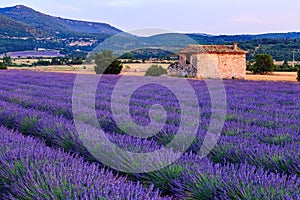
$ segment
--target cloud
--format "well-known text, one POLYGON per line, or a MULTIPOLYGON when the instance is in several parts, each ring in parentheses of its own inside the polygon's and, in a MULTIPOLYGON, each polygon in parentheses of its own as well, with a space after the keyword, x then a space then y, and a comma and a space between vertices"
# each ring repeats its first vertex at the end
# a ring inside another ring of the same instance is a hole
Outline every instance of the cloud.
POLYGON ((131 31, 127 31, 131 34, 139 36, 146 37, 162 34, 171 33, 175 33, 175 31, 159 28, 141 28, 143 29, 129 30, 131 31))
POLYGON ((254 16, 243 16, 239 17, 235 17, 230 20, 231 22, 240 23, 248 23, 259 24, 263 24, 267 22, 267 21, 261 18, 254 16))
POLYGON ((97 6, 106 7, 113 7, 117 8, 130 7, 136 7, 139 3, 140 5, 141 1, 135 0, 106 0, 102 1, 93 1, 97 6))
POLYGON ((64 11, 68 12, 72 11, 70 12, 75 12, 80 13, 86 11, 83 9, 78 7, 74 7, 67 5, 57 5, 56 8, 57 8, 64 11))

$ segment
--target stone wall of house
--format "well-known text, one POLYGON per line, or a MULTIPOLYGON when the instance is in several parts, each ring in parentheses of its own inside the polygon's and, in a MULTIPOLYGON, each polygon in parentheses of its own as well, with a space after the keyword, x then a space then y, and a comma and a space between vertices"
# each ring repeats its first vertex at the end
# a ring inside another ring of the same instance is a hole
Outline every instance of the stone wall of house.
POLYGON ((224 54, 212 53, 206 53, 202 54, 198 54, 197 57, 197 78, 205 79, 209 78, 226 79, 230 79, 234 78, 239 79, 245 79, 246 77, 246 55, 244 54, 232 54, 228 53, 224 54))
POLYGON ((233 79, 231 78, 240 79, 246 79, 246 54, 224 53, 199 53, 197 54, 190 55, 189 61, 190 60, 192 64, 187 64, 186 61, 187 60, 186 55, 181 55, 180 62, 172 64, 169 68, 169 75, 174 76, 191 77, 195 77, 201 79, 210 79, 208 78, 217 79, 233 79))
POLYGON ((196 66, 190 64, 188 65, 181 62, 176 62, 172 64, 168 67, 168 73, 170 76, 185 77, 196 77, 197 73, 197 67, 194 67, 196 66))

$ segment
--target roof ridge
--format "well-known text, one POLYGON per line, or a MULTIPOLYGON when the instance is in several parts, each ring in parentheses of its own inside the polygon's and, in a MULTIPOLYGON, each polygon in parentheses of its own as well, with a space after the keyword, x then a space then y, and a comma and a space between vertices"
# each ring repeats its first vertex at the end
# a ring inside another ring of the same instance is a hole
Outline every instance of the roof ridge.
POLYGON ((181 51, 179 52, 182 53, 231 53, 242 54, 246 54, 249 52, 245 51, 237 46, 237 43, 232 44, 234 45, 225 44, 221 45, 209 45, 193 44, 189 45, 181 51))

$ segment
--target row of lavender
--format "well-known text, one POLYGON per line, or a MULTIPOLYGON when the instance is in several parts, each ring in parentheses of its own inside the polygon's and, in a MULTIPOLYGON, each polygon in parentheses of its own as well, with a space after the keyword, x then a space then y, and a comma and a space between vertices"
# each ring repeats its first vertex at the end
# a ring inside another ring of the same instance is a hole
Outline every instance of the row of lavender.
POLYGON ((96 164, 87 164, 79 156, 66 153, 61 150, 56 150, 46 146, 44 143, 31 137, 25 137, 18 133, 8 131, 6 128, 0 127, 0 192, 0 198, 3 199, 142 199, 169 199, 160 197, 158 192, 153 190, 153 187, 147 189, 143 188, 141 184, 128 181, 122 177, 117 177, 111 172, 105 169, 101 168, 96 164))
MULTIPOLYGON (((216 162, 222 163, 224 160, 236 163, 242 163, 247 161, 252 164, 276 171, 282 171, 291 174, 299 174, 299 155, 297 151, 299 143, 298 133, 291 130, 297 131, 298 127, 294 125, 295 119, 299 121, 299 117, 296 110, 299 106, 297 99, 289 99, 285 96, 290 101, 294 101, 294 104, 290 104, 290 110, 286 115, 284 112, 278 111, 283 118, 291 115, 295 116, 294 120, 281 122, 277 119, 278 127, 274 127, 273 124, 264 123, 257 125, 251 119, 239 118, 246 111, 256 117, 262 117, 261 113, 252 105, 246 105, 232 106, 235 104, 230 104, 225 131, 226 136, 222 137, 217 147, 210 156, 216 162), (293 137, 292 141, 281 136, 279 130, 283 128, 283 122, 288 128, 283 130, 293 137), (266 142, 263 134, 268 127, 270 131, 274 130, 275 134, 268 133, 266 142), (272 143, 275 139, 275 144, 264 144, 271 141, 272 143), (251 132, 243 132, 239 130, 251 130, 251 132), (234 144, 240 143, 244 145, 238 146, 234 144), (265 131, 259 134, 260 129, 265 131), (278 154, 278 158, 273 156, 278 154), (255 147, 252 146, 257 143, 255 147)), ((235 190, 233 185, 224 184, 229 180, 233 181, 239 177, 244 175, 247 171, 251 172, 252 167, 247 164, 239 165, 231 167, 227 166, 222 167, 217 164, 215 169, 211 162, 207 161, 208 164, 201 165, 197 165, 198 172, 201 167, 212 169, 215 173, 202 173, 196 179, 199 183, 197 188, 192 187, 195 183, 181 181, 180 185, 173 182, 189 175, 197 177, 193 169, 185 170, 189 167, 183 164, 179 167, 164 169, 154 174, 149 174, 137 177, 141 180, 147 180, 153 183, 160 183, 156 186, 166 191, 174 191, 178 194, 183 193, 187 195, 205 195, 207 191, 211 195, 223 197, 230 195, 241 195, 241 197, 248 197, 244 190, 251 188, 251 179, 243 180, 244 182, 238 184, 242 191, 235 190), (207 180, 212 174, 217 183, 223 184, 208 187, 204 184, 215 185, 207 180), (224 177, 230 177, 222 179, 215 172, 220 172, 221 168, 224 169, 224 177), (180 192, 177 188, 181 188, 184 192, 180 192), (245 169, 239 172, 238 168, 245 169), (194 193, 189 190, 195 189, 194 193), (237 176, 228 176, 234 174, 237 176)), ((18 96, 20 107, 13 103, 7 103, 9 93, 5 93, 7 94, 1 106, 6 107, 2 112, 2 122, 8 126, 21 129, 24 133, 33 134, 45 138, 48 142, 67 149, 79 152, 89 158, 88 154, 81 144, 77 143, 76 136, 72 121, 68 120, 68 116, 62 117, 53 116, 57 110, 53 110, 54 112, 47 113, 38 111, 46 103, 36 102, 36 108, 27 100, 27 105, 22 103, 22 95, 18 96), (48 122, 38 120, 47 118, 48 122), (17 115, 22 112, 22 116, 17 115)), ((160 136, 152 140, 142 141, 134 140, 130 137, 120 136, 116 132, 115 128, 108 126, 108 130, 112 136, 111 138, 121 146, 130 147, 134 146, 136 148, 130 150, 138 151, 151 150, 159 148, 165 135, 171 135, 177 128, 171 123, 160 136), (136 149, 143 144, 144 149, 136 149)), ((259 185, 267 191, 257 194, 266 197, 273 197, 269 195, 285 194, 291 198, 300 193, 298 190, 283 193, 281 186, 291 189, 297 185, 297 178, 290 178, 288 186, 285 186, 285 177, 278 177, 275 179, 271 177, 276 175, 270 175, 260 169, 260 174, 255 174, 261 176, 263 180, 259 180, 259 185), (278 186, 272 186, 270 180, 283 183, 278 186), (272 187, 277 192, 269 193, 272 187), (266 181, 266 185, 261 183, 266 181)), ((61 94, 69 94, 68 85, 73 77, 59 77, 60 81, 68 86, 64 91, 60 89, 56 81, 52 81, 48 83, 44 80, 50 77, 54 79, 53 75, 43 76, 43 81, 33 80, 39 87, 43 87, 43 91, 55 88, 55 97, 61 98, 68 102, 69 97, 65 97, 61 94)), ((137 114, 141 114, 148 108, 143 108, 143 105, 148 105, 154 102, 148 101, 150 95, 158 93, 158 95, 165 96, 157 91, 152 93, 148 91, 148 95, 140 95, 135 99, 137 114)), ((24 88, 30 96, 32 92, 37 92, 33 88, 38 87, 31 84, 31 79, 38 74, 28 74, 28 78, 18 79, 23 84, 24 88)), ((98 116, 104 116, 108 117, 112 114, 106 111, 109 101, 103 101, 97 106, 99 107, 98 116)), ((13 82, 18 74, 11 72, 13 76, 8 76, 7 82, 11 84, 6 91, 20 90, 20 87, 15 87, 13 82)), ((202 128, 205 129, 208 123, 209 110, 203 109, 203 121, 202 128)), ((291 89, 283 88, 291 98, 298 94, 299 89, 296 87, 291 89)), ((191 149, 196 152, 205 132, 201 131, 199 134, 199 141, 194 144, 191 149)), ((204 109, 209 104, 200 96, 199 95, 200 103, 204 109)), ((266 106, 265 110, 271 109, 269 104, 273 101, 266 101, 264 102, 257 102, 266 106)), ((108 88, 117 79, 116 77, 111 80, 108 78, 108 88)), ((234 93, 237 97, 242 98, 249 98, 248 94, 243 94, 239 97, 238 93, 234 93)), ((189 158, 193 158, 193 156, 187 156, 180 162, 187 163, 189 158)), ((193 82, 196 89, 204 87, 197 82, 193 82)), ((105 95, 109 94, 109 90, 102 89, 101 92, 105 95)), ((176 120, 177 115, 174 115, 169 121, 176 120)), ((51 91, 46 91, 44 95, 51 94, 51 91)), ((230 81, 227 85, 230 92, 230 81)), ((203 90, 201 91, 196 94, 203 94, 203 90)), ((249 85, 242 82, 239 84, 249 85)), ((283 102, 288 105, 290 102, 283 102)), ((102 96, 102 101, 106 96, 102 96)), ((239 103, 244 103, 240 99, 239 103)), ((144 116, 146 122, 148 118, 144 116)), ((106 124, 113 125, 111 122, 106 124)), ((257 184, 253 182, 253 186, 257 184)))

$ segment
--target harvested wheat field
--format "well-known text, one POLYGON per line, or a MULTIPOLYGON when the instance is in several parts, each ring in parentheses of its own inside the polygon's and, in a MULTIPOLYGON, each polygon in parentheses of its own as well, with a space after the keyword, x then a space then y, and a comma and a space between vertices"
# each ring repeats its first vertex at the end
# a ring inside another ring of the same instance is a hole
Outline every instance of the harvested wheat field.
POLYGON ((265 75, 254 75, 249 72, 247 75, 246 79, 248 80, 265 81, 284 81, 293 82, 297 82, 297 72, 275 72, 271 74, 265 75))
MULTIPOLYGON (((37 67, 34 68, 30 67, 12 67, 8 69, 27 70, 28 70, 44 72, 67 73, 72 74, 95 74, 93 67, 95 65, 81 65, 72 67, 68 66, 59 66, 37 67)), ((297 82, 297 72, 273 72, 272 74, 262 75, 254 75, 250 72, 247 72, 246 80, 261 81, 278 81, 297 82)), ((124 64, 123 72, 122 70, 121 75, 132 76, 144 76, 147 70, 152 64, 148 63, 144 64, 140 63, 142 64, 124 64), (125 66, 129 66, 130 68, 129 69, 125 67, 125 66)), ((169 66, 166 64, 160 64, 163 68, 167 68, 169 66)))

